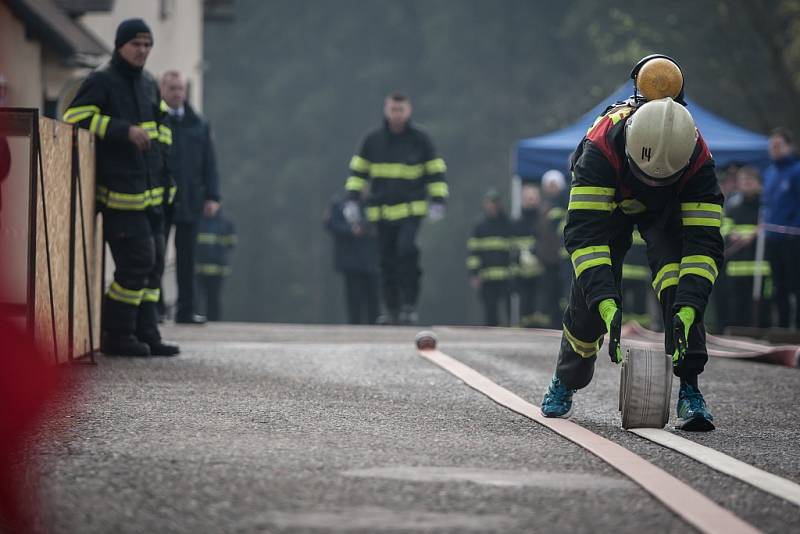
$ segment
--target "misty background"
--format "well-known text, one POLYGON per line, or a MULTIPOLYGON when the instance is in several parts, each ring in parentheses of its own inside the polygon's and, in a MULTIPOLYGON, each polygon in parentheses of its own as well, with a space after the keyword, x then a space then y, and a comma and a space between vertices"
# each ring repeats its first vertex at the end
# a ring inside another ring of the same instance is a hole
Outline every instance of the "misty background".
POLYGON ((511 149, 517 140, 565 127, 625 82, 634 63, 649 53, 666 53, 677 60, 685 73, 687 94, 701 106, 743 127, 764 133, 776 126, 800 127, 800 1, 678 1, 669 3, 503 0, 236 0, 234 20, 207 23, 204 40, 206 64, 204 110, 214 129, 225 211, 236 221, 239 240, 225 294, 225 320, 315 323, 344 323, 343 284, 333 269, 331 239, 322 226, 322 213, 333 195, 343 190, 350 158, 366 132, 380 125, 384 95, 394 89, 408 93, 414 106, 413 122, 427 130, 447 164, 451 195, 445 220, 423 224, 419 240, 424 271, 419 309, 422 324, 479 324, 480 310, 476 295, 468 286, 465 266, 466 240, 479 215, 484 190, 494 186, 508 198, 511 149))

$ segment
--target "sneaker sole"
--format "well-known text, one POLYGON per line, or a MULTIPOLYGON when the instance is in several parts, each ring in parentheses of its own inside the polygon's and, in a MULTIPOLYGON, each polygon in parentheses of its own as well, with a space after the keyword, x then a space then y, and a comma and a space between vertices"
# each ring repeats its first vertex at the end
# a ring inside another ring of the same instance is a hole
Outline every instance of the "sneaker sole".
POLYGON ((566 419, 568 418, 572 415, 574 407, 573 405, 565 414, 561 415, 550 415, 546 414, 540 407, 541 414, 545 417, 550 418, 561 418, 566 419))
POLYGON ((713 422, 699 415, 692 418, 684 420, 680 418, 675 426, 676 429, 691 432, 704 432, 711 431, 715 429, 713 422))

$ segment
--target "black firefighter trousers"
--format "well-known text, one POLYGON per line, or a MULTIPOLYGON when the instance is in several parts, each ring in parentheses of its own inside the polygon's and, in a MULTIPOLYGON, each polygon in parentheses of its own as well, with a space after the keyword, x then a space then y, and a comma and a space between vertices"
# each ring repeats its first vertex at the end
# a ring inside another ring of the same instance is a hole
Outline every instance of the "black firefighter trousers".
POLYGON ((410 217, 398 221, 388 222, 381 222, 377 223, 381 278, 384 302, 388 311, 392 313, 398 312, 401 306, 416 307, 419 292, 421 272, 418 264, 419 260, 419 253, 416 243, 416 238, 420 223, 420 217, 410 217))
MULTIPOLYGON (((575 390, 584 388, 591 382, 598 353, 602 346, 606 327, 596 307, 589 309, 583 294, 574 277, 574 272, 568 305, 564 314, 563 331, 555 374, 567 388, 575 390)), ((673 220, 667 225, 642 222, 638 223, 640 233, 646 242, 648 262, 653 275, 674 269, 674 278, 663 276, 658 280, 676 280, 682 253, 680 222, 673 220)), ((706 348, 706 334, 701 316, 690 329, 686 356, 674 370, 675 375, 682 378, 694 377, 702 373, 708 358, 706 348)), ((621 295, 622 266, 625 255, 632 243, 633 221, 625 217, 612 219, 615 225, 609 245, 613 271, 618 294, 621 295)), ((670 325, 676 312, 674 305, 677 286, 660 284, 655 288, 661 305, 663 319, 665 326, 664 341, 666 354, 673 354, 675 346, 670 325)))
POLYGON ((115 337, 134 335, 141 341, 152 344, 160 341, 157 306, 159 300, 161 279, 164 269, 165 238, 163 217, 158 214, 142 211, 122 211, 106 209, 103 213, 105 239, 109 244, 115 265, 114 280, 104 296, 102 318, 102 329, 108 336, 115 337))

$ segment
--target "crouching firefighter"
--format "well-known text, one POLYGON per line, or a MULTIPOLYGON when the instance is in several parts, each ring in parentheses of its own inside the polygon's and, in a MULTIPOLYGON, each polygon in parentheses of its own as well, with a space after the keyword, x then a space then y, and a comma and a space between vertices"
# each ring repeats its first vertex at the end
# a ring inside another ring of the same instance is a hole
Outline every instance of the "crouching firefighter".
POLYGON ((689 431, 714 430, 713 420, 697 383, 707 361, 703 317, 712 287, 723 262, 723 240, 720 233, 723 199, 715 175, 713 159, 688 110, 683 104, 683 78, 675 62, 664 56, 648 56, 634 68, 635 91, 633 98, 610 107, 590 129, 572 156, 572 186, 564 235, 574 274, 555 373, 542 402, 542 414, 548 417, 567 417, 571 414, 573 393, 589 385, 605 332, 609 332, 609 354, 613 363, 621 363, 620 336, 622 317, 620 290, 624 256, 631 245, 634 225, 644 239, 653 287, 661 305, 665 329, 665 351, 672 356, 675 374, 680 380, 677 427, 689 431), (647 70, 679 79, 667 97, 645 93, 642 78, 647 70))
POLYGON ((103 213, 104 238, 109 244, 115 265, 114 280, 105 295, 103 304, 101 349, 105 354, 127 356, 170 356, 179 353, 179 347, 162 341, 158 327, 157 304, 159 300, 165 248, 164 205, 172 201, 175 191, 166 164, 166 152, 171 142, 171 131, 163 122, 163 113, 157 82, 143 69, 153 43, 152 32, 142 19, 129 19, 120 24, 116 33, 114 53, 110 62, 91 73, 83 83, 63 117, 64 121, 86 128, 96 135, 97 206, 103 213))

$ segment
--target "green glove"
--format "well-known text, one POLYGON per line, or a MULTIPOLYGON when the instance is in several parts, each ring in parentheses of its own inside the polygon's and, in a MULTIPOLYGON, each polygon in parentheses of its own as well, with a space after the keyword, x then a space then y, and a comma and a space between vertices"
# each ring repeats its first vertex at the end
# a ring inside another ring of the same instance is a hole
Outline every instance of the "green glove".
POLYGON ((598 305, 598 310, 602 318, 606 325, 609 336, 609 353, 612 363, 620 363, 622 359, 620 344, 622 315, 613 299, 605 299, 598 305))
POLYGON ((683 306, 673 318, 673 333, 675 344, 675 351, 672 357, 673 365, 677 366, 681 360, 685 357, 688 346, 688 340, 690 328, 694 324, 696 313, 693 307, 683 306))

